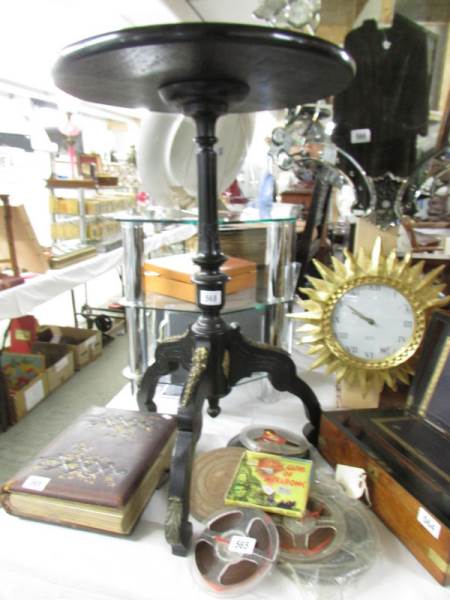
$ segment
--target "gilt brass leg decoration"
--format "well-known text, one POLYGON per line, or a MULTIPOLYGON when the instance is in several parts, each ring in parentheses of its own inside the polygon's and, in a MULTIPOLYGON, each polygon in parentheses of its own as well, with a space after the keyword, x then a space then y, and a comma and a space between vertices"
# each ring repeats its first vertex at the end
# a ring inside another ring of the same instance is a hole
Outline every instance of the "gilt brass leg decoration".
POLYGON ((192 364, 186 381, 183 390, 180 401, 181 406, 186 406, 193 401, 195 390, 203 374, 207 367, 207 362, 209 353, 207 347, 199 347, 194 352, 192 358, 192 364))
POLYGON ((287 352, 267 344, 254 342, 245 339, 240 332, 238 327, 234 327, 230 333, 229 346, 231 358, 230 363, 230 384, 233 385, 242 378, 247 377, 256 372, 266 372, 274 388, 280 391, 287 391, 299 397, 303 403, 306 415, 310 423, 306 427, 304 432, 310 442, 316 444, 318 440, 318 435, 321 411, 318 400, 312 389, 302 380, 297 376, 295 364, 287 352))
POLYGON ((160 378, 174 371, 181 365, 187 369, 189 369, 193 348, 193 341, 189 331, 179 336, 168 337, 164 342, 158 344, 155 354, 155 361, 146 371, 142 379, 137 398, 140 410, 154 412, 157 408, 153 400, 156 387, 160 378))
POLYGON ((169 490, 169 505, 165 525, 165 534, 174 554, 181 556, 186 556, 193 530, 189 519, 190 487, 193 458, 196 444, 201 432, 202 420, 202 406, 205 395, 205 382, 208 364, 209 351, 208 347, 200 346, 194 352, 192 358, 192 365, 182 392, 177 418, 178 428, 174 451, 172 457, 169 490))

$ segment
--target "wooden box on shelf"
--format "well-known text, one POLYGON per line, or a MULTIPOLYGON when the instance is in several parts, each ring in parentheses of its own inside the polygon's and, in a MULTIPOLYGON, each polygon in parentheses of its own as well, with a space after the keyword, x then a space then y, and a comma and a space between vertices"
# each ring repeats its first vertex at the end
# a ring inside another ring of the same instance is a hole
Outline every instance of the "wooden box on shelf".
MULTIPOLYGON (((188 254, 174 255, 148 260, 144 264, 144 292, 151 292, 169 296, 194 303, 196 299, 196 287, 191 278, 197 268, 192 261, 193 255, 188 254)), ((239 258, 229 257, 227 261, 222 265, 221 270, 231 278, 225 285, 225 290, 228 295, 256 285, 257 268, 254 262, 239 258)))

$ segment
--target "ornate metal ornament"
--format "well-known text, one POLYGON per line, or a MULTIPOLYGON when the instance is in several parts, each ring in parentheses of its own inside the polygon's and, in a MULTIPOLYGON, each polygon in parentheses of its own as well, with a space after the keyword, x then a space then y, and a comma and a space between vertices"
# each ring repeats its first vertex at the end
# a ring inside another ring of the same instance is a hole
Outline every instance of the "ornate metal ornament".
POLYGON ((406 180, 396 176, 389 172, 381 176, 372 179, 375 189, 374 204, 370 213, 369 218, 376 226, 383 230, 386 230, 399 224, 401 220, 402 212, 399 193, 406 180))
POLYGON ((182 520, 182 502, 180 498, 174 496, 168 497, 168 503, 165 524, 165 536, 168 543, 172 545, 180 544, 181 539, 180 535, 182 520))
POLYGON ((194 397, 196 387, 200 381, 203 374, 207 367, 209 351, 206 347, 199 347, 194 352, 192 358, 192 365, 185 384, 180 402, 180 406, 187 406, 194 397))

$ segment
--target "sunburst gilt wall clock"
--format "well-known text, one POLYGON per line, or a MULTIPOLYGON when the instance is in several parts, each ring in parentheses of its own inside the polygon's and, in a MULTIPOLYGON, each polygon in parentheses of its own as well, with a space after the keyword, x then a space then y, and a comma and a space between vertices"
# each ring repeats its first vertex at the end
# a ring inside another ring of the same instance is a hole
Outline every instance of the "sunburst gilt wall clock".
POLYGON ((381 241, 378 237, 370 256, 361 249, 355 256, 346 250, 344 263, 332 258, 332 269, 317 261, 313 261, 321 278, 308 277, 312 288, 300 288, 308 298, 300 303, 305 311, 289 315, 305 323, 297 329, 301 343, 311 344, 307 353, 316 356, 311 368, 325 367, 327 373, 335 373, 338 381, 344 380, 351 385, 358 385, 364 393, 369 389, 381 390, 385 384, 395 390, 398 382, 408 383, 413 370, 409 360, 420 346, 425 330, 428 309, 448 305, 450 297, 441 297, 445 285, 437 283, 437 278, 444 267, 435 268, 425 275, 423 271, 423 261, 413 265, 410 254, 398 260, 394 249, 387 257, 381 253, 381 241))

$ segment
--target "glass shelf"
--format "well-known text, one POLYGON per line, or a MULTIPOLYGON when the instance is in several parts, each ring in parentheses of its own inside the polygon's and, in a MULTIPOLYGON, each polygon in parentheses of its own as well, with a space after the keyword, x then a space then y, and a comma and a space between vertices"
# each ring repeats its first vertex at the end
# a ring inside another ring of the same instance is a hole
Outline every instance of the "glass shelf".
MULTIPOLYGON (((277 223, 282 224, 291 224, 296 222, 300 215, 298 205, 278 204, 274 204, 272 209, 269 215, 261 217, 258 209, 246 209, 240 213, 234 213, 226 211, 219 211, 218 218, 218 223, 220 227, 229 225, 235 227, 241 225, 248 225, 277 223)), ((153 211, 143 214, 117 213, 114 218, 119 221, 139 224, 150 223, 156 223, 165 225, 176 224, 185 224, 198 225, 198 214, 184 210, 165 208, 157 208, 153 211)))
MULTIPOLYGON (((267 283, 269 272, 267 268, 259 268, 257 275, 257 283, 256 287, 241 290, 231 294, 226 295, 225 304, 221 311, 223 315, 253 308, 257 311, 265 311, 267 307, 280 305, 284 305, 292 301, 292 295, 288 298, 284 298, 274 297, 269 295, 269 287, 267 283)), ((160 310, 176 312, 200 312, 196 304, 172 297, 151 292, 143 293, 142 301, 139 304, 135 302, 129 302, 123 297, 119 302, 123 307, 132 306, 141 310, 160 310)))

